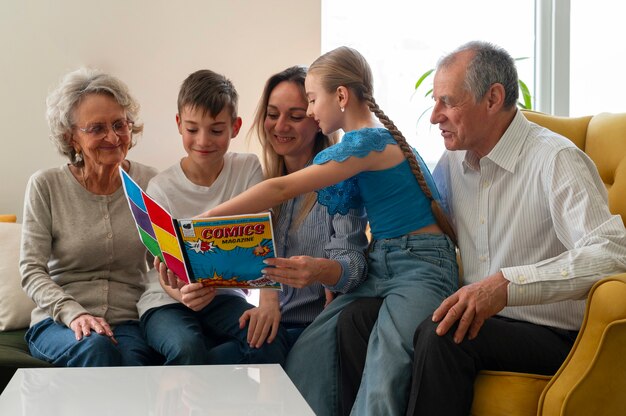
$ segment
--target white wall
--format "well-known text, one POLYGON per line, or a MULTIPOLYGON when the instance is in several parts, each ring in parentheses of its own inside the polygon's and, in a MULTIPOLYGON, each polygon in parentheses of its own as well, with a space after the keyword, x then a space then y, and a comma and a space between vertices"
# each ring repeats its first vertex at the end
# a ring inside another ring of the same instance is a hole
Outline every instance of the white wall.
POLYGON ((224 74, 233 81, 240 95, 239 111, 244 121, 242 134, 232 142, 231 150, 259 152, 255 142, 248 144, 245 138, 266 77, 291 65, 311 63, 320 53, 320 0, 185 0, 177 2, 161 0, 107 1, 80 0, 0 1, 0 214, 16 213, 21 221, 24 192, 27 180, 35 170, 66 164, 49 140, 45 114, 45 97, 65 73, 83 65, 100 68, 122 79, 142 105, 141 118, 145 124, 144 132, 128 158, 162 169, 174 163, 184 154, 175 124, 176 100, 180 83, 189 73, 205 67, 224 74))

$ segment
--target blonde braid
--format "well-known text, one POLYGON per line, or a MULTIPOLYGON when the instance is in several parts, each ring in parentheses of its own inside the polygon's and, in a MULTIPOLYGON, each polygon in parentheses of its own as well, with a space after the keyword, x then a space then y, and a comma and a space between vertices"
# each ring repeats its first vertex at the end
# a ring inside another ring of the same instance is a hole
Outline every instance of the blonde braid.
POLYGON ((389 118, 380 108, 370 94, 364 93, 363 98, 367 103, 369 108, 383 124, 392 135, 398 144, 410 167, 422 191, 431 202, 431 209, 437 223, 444 233, 446 233, 456 246, 457 240, 455 232, 443 210, 438 202, 434 198, 412 149, 402 134, 395 125, 389 118))

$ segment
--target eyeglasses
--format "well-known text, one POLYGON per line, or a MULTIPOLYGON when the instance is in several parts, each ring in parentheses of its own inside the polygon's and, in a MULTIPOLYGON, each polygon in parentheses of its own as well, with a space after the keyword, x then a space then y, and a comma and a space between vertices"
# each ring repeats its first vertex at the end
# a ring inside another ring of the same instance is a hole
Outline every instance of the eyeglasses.
MULTIPOLYGON (((109 132, 109 128, 107 123, 95 123, 83 128, 76 126, 75 127, 93 138, 101 138, 106 136, 109 132)), ((123 119, 115 122, 111 125, 113 132, 118 136, 129 136, 132 130, 134 123, 133 121, 123 119)))

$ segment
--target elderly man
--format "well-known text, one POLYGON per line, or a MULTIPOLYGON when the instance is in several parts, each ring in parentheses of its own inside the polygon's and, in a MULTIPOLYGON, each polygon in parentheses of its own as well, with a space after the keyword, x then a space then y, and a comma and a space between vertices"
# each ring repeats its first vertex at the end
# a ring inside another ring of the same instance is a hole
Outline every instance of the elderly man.
MULTIPOLYGON (((480 370, 516 371, 550 375, 555 373, 569 353, 582 322, 586 295, 593 284, 602 277, 626 270, 626 231, 620 217, 609 213, 606 191, 593 162, 569 140, 526 120, 517 109, 518 81, 514 60, 505 50, 485 42, 469 42, 440 60, 434 79, 432 123, 438 124, 447 149, 434 171, 434 178, 457 231, 464 272, 464 286, 442 303, 429 318, 418 325, 414 339, 414 358, 408 415, 468 415, 472 404, 474 378, 480 370)), ((341 373, 348 392, 358 373, 367 343, 368 328, 375 319, 377 302, 371 300, 345 309, 338 328, 341 356, 341 373)), ((350 408, 350 398, 344 395, 344 406, 350 408)))

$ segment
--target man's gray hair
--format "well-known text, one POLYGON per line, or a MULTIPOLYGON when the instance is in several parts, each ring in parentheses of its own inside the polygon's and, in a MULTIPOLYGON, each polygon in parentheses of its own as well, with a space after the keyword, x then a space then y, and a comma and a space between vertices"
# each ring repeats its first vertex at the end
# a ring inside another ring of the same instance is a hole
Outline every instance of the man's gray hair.
POLYGON ((437 69, 449 67, 456 59, 461 52, 468 51, 475 52, 468 66, 465 79, 465 87, 473 96, 476 102, 480 101, 494 83, 499 83, 503 85, 505 92, 505 97, 504 106, 507 110, 516 105, 519 97, 519 87, 518 76, 515 61, 506 50, 489 42, 479 41, 471 41, 459 47, 449 54, 441 58, 437 64, 437 69))

